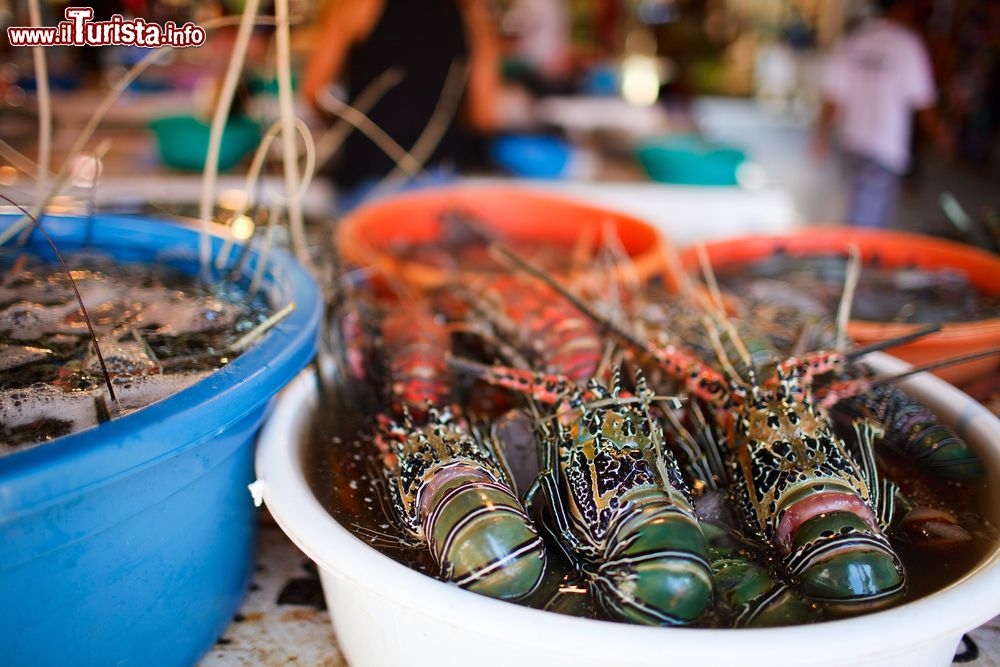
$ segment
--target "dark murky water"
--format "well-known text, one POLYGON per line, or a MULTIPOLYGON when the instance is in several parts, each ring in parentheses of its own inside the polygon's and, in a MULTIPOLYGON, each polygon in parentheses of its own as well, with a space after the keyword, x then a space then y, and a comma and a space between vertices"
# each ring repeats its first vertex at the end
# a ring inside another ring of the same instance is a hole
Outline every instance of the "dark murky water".
MULTIPOLYGON (((880 322, 916 323, 963 322, 1000 317, 1000 295, 984 293, 971 284, 963 274, 952 269, 884 268, 873 260, 862 268, 852 308, 852 319, 880 322)), ((844 288, 846 265, 846 256, 830 254, 805 257, 794 257, 780 253, 765 259, 740 265, 721 267, 717 274, 720 286, 740 297, 761 301, 796 304, 804 313, 835 315, 844 288)))
MULTIPOLYGON (((400 563, 431 576, 435 576, 436 568, 426 550, 407 543, 389 516, 385 493, 369 431, 356 410, 343 408, 335 397, 330 397, 311 425, 310 458, 311 487, 331 515, 361 539, 400 563)), ((889 452, 883 452, 879 461, 882 474, 898 483, 911 500, 931 511, 944 511, 956 518, 963 535, 957 536, 932 523, 916 523, 896 527, 890 534, 890 538, 907 571, 908 584, 906 592, 892 603, 898 605, 925 596, 959 579, 983 560, 995 538, 995 529, 982 519, 981 503, 986 496, 984 482, 960 483, 931 478, 921 472, 909 461, 889 452)), ((555 548, 549 546, 550 562, 556 561, 541 592, 525 604, 532 606, 584 617, 608 619, 588 594, 582 580, 571 573, 567 564, 558 561, 555 548)), ((725 626, 728 622, 718 609, 710 609, 703 615, 700 625, 707 627, 725 626)), ((774 554, 757 553, 750 555, 762 564, 774 561, 774 554)), ((817 608, 813 622, 830 616, 817 608)))

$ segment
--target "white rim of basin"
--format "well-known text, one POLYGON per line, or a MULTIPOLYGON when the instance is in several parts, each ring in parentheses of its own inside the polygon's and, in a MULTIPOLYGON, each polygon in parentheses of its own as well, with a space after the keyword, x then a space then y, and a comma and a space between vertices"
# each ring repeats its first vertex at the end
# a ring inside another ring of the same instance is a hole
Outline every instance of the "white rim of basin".
MULTIPOLYGON (((855 617, 805 625, 755 629, 660 628, 573 617, 529 608, 472 593, 415 571, 378 552, 340 525, 325 509, 311 490, 304 469, 308 430, 318 398, 314 370, 306 370, 286 389, 263 431, 256 458, 257 489, 275 520, 293 542, 332 577, 350 579, 358 586, 405 609, 459 627, 475 623, 478 632, 527 647, 572 646, 574 651, 614 664, 645 663, 669 650, 671 657, 698 656, 708 660, 724 645, 726 653, 750 660, 771 657, 789 642, 816 650, 800 658, 811 665, 842 664, 847 655, 886 656, 958 637, 1000 613, 1000 539, 978 566, 952 584, 932 594, 897 607, 855 617), (843 643, 851 644, 850 651, 843 652, 843 643)), ((1000 421, 985 408, 954 387, 924 372, 899 384, 928 406, 979 450, 990 478, 1000 479, 1000 421), (994 450, 986 456, 984 446, 994 450)), ((864 360, 883 374, 893 374, 910 368, 906 363, 877 352, 864 360)), ((989 502, 1000 505, 1000 488, 989 488, 989 502)))

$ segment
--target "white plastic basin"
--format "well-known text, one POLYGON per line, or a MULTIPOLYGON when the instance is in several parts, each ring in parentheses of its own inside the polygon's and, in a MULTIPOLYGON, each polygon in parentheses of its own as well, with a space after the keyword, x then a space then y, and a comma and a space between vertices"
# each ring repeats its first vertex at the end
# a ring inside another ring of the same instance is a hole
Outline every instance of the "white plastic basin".
MULTIPOLYGON (((739 629, 656 628, 569 617, 518 606, 471 593, 408 569, 361 542, 329 515, 311 491, 304 470, 310 421, 318 399, 313 372, 302 374, 282 396, 259 441, 256 464, 260 492, 277 523, 302 550, 317 563, 340 648, 353 667, 392 665, 470 665, 598 667, 738 664, 742 666, 819 665, 948 666, 962 635, 1000 613, 1000 543, 995 544, 983 562, 955 583, 931 595, 892 609, 843 620, 787 628, 739 629)), ((990 484, 989 494, 990 520, 996 524, 1000 511, 1000 421, 968 396, 933 376, 921 374, 901 384, 965 437, 982 458, 990 484)), ((880 371, 891 373, 908 367, 902 362, 878 353, 866 359, 880 371)))

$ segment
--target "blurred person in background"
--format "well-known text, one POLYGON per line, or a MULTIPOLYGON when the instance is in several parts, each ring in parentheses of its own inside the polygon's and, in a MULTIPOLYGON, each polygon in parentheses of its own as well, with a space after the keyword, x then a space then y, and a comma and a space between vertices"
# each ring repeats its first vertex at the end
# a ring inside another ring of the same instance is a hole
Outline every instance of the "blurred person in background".
POLYGON ((899 195, 900 179, 910 163, 910 140, 913 114, 948 159, 954 151, 953 138, 936 111, 936 90, 927 50, 917 34, 909 28, 916 7, 911 0, 881 0, 882 14, 859 26, 833 53, 827 65, 822 87, 823 101, 812 145, 814 155, 821 159, 826 156, 834 124, 848 162, 850 196, 848 220, 854 226, 887 227, 891 221, 899 195))
MULTIPOLYGON (((304 75, 303 92, 309 102, 323 110, 322 97, 327 85, 342 79, 346 89, 346 101, 352 105, 362 91, 387 70, 394 69, 401 75, 398 83, 389 89, 365 115, 403 148, 409 151, 421 136, 437 106, 453 63, 465 64, 467 72, 460 110, 452 118, 426 163, 430 169, 453 167, 462 153, 467 133, 485 133, 496 129, 499 86, 498 50, 485 0, 334 0, 304 75)), ((340 188, 346 189, 347 208, 364 197, 376 184, 396 167, 396 163, 366 135, 356 130, 349 135, 327 172, 340 188)))
POLYGON ((504 30, 516 36, 508 58, 525 69, 522 77, 532 91, 538 94, 566 94, 570 88, 570 79, 572 72, 572 59, 570 45, 571 19, 569 9, 565 0, 514 0, 503 18, 504 30))

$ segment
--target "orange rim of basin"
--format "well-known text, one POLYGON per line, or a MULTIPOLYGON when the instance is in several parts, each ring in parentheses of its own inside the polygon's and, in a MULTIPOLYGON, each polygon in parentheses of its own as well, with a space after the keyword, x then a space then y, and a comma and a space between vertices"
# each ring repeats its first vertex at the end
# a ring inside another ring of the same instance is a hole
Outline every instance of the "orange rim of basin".
POLYGON ((393 253, 392 245, 401 242, 426 243, 440 237, 442 229, 440 215, 452 210, 464 212, 489 225, 508 241, 535 241, 571 250, 582 234, 592 234, 597 243, 606 224, 613 225, 622 247, 630 259, 615 265, 616 278, 634 276, 645 281, 665 271, 665 241, 656 229, 636 217, 565 198, 531 190, 502 186, 456 186, 422 190, 393 196, 360 207, 342 220, 336 232, 337 247, 346 261, 353 265, 373 267, 377 272, 394 277, 412 288, 427 290, 483 273, 475 270, 447 268, 428 263, 404 259, 393 253))
MULTIPOLYGON (((974 287, 986 294, 1000 295, 1000 258, 980 249, 941 239, 907 232, 841 227, 807 228, 794 234, 737 238, 707 244, 706 249, 711 264, 716 268, 746 263, 767 257, 780 250, 793 257, 846 252, 855 245, 865 261, 877 257, 881 267, 915 267, 925 269, 949 268, 963 273, 974 287)), ((906 345, 892 348, 889 353, 917 365, 984 350, 1000 344, 1000 317, 974 321, 944 323, 942 330, 906 345)), ((911 332, 923 325, 853 320, 848 325, 849 336, 861 344, 892 338, 911 332)), ((1000 360, 991 357, 937 370, 935 374, 953 383, 960 384, 994 371, 1000 360)), ((682 254, 682 266, 687 271, 697 273, 699 265, 696 248, 688 248, 682 254)))

